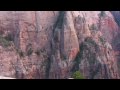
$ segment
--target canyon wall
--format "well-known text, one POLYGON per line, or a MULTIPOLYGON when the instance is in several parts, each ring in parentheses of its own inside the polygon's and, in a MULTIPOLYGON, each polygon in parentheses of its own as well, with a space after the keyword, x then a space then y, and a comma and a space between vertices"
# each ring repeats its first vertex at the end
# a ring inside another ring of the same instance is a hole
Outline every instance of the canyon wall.
POLYGON ((116 21, 113 14, 109 11, 0 11, 0 75, 3 76, 24 79, 22 78, 29 79, 61 79, 70 78, 75 71, 80 71, 86 79, 118 79, 119 75, 118 64, 115 50, 118 44, 113 43, 119 35, 119 26, 116 21))

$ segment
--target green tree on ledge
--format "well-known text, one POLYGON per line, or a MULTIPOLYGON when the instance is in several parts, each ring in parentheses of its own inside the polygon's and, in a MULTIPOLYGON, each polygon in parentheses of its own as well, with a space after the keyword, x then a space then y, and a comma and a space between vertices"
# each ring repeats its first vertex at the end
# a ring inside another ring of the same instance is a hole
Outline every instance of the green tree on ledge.
POLYGON ((77 79, 85 79, 83 75, 78 71, 77 71, 73 73, 72 78, 77 79))

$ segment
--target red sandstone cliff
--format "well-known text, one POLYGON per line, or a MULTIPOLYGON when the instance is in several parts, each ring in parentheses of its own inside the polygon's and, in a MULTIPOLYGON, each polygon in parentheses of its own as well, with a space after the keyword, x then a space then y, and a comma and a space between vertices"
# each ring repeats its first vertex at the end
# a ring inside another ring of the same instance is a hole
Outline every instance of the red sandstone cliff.
POLYGON ((119 27, 112 13, 108 11, 103 12, 99 11, 5 11, 1 11, 0 14, 0 75, 5 76, 16 78, 38 79, 51 78, 55 79, 68 78, 76 71, 80 71, 86 78, 99 79, 105 79, 119 78, 119 74, 116 57, 114 52, 116 45, 113 43, 119 32, 119 27))

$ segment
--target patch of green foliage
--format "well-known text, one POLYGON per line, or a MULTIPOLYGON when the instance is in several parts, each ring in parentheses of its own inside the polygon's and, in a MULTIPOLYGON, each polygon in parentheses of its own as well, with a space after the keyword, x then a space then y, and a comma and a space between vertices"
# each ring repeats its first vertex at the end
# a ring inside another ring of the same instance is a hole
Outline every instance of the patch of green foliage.
POLYGON ((105 17, 106 14, 105 11, 101 11, 99 15, 99 17, 105 17))
POLYGON ((73 73, 72 78, 77 79, 85 79, 83 75, 78 71, 77 71, 73 73))
POLYGON ((87 37, 85 40, 86 43, 94 45, 97 45, 95 41, 90 37, 87 37))
POLYGON ((88 28, 91 30, 98 30, 98 29, 97 25, 93 24, 88 28))
POLYGON ((104 38, 103 37, 99 37, 101 43, 104 44, 106 42, 104 38))
POLYGON ((11 42, 4 37, 0 35, 0 45, 1 45, 6 48, 7 47, 11 45, 11 42))

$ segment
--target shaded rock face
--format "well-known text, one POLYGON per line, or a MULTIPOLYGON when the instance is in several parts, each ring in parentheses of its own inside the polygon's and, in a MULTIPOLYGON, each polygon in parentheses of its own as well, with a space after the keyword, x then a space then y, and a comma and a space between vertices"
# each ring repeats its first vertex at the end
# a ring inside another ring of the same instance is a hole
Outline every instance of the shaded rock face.
POLYGON ((77 58, 75 59, 76 61, 75 68, 76 70, 80 70, 86 78, 93 79, 93 78, 96 79, 102 79, 119 78, 118 72, 117 69, 117 63, 116 64, 114 54, 113 52, 110 44, 106 42, 102 43, 100 39, 99 43, 95 41, 90 37, 86 38, 85 41, 81 44, 80 48, 80 52, 78 54, 77 58), (116 68, 116 69, 114 69, 112 68, 116 68))
POLYGON ((119 30, 118 28, 119 32, 118 30, 116 37, 115 35, 115 38, 112 39, 114 39, 112 43, 115 55, 116 55, 117 61, 119 72, 120 75, 120 40, 119 42, 120 34, 120 20, 119 15, 120 17, 120 11, 111 11, 111 15, 112 14, 114 18, 116 23, 117 23, 119 30))
POLYGON ((120 20, 119 15, 120 17, 120 11, 111 11, 112 15, 113 15, 116 22, 120 27, 120 20))
POLYGON ((3 76, 16 78, 37 79, 43 79, 48 78, 56 79, 69 78, 76 71, 80 71, 86 78, 95 79, 111 79, 111 78, 115 79, 119 78, 116 57, 114 54, 114 47, 116 47, 113 42, 117 36, 119 31, 118 26, 114 19, 113 15, 108 11, 103 12, 97 11, 0 11, 0 36, 1 34, 0 41, 0 75, 3 76))

